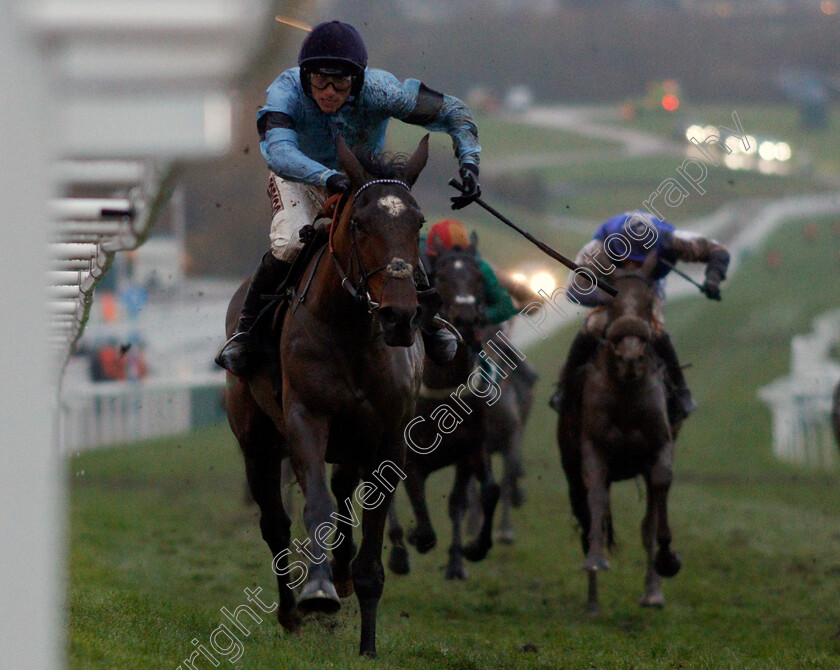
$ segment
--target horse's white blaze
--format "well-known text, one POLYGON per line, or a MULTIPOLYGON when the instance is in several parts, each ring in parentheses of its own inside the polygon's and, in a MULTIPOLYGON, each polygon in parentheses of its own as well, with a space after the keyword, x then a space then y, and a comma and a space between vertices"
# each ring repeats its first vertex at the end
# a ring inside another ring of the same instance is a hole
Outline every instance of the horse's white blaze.
POLYGON ((381 197, 378 201, 378 206, 387 212, 391 216, 396 217, 406 210, 406 206, 401 199, 393 195, 388 195, 381 197))
POLYGON ((455 270, 459 270, 463 269, 464 265, 463 261, 459 260, 456 260, 453 265, 455 270))

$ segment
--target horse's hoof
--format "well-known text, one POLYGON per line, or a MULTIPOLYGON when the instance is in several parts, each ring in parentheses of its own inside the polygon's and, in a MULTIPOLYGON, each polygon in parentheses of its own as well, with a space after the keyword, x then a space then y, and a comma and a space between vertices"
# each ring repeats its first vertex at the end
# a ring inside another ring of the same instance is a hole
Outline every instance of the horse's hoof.
POLYGON ((466 559, 472 562, 477 562, 483 560, 487 555, 492 545, 490 542, 484 543, 477 540, 473 540, 463 547, 463 554, 466 559))
POLYGON ((278 610, 278 621, 285 630, 290 633, 300 633, 301 631, 302 621, 299 610, 295 607, 287 611, 282 611, 278 610))
POLYGON ((513 529, 508 528, 498 531, 496 540, 501 544, 507 545, 511 545, 515 543, 515 534, 513 529))
POLYGON ((322 579, 315 581, 310 581, 304 587, 298 600, 298 608, 304 613, 316 612, 333 613, 337 612, 341 606, 339 596, 333 583, 326 579, 322 579))
POLYGON ((354 594, 354 585, 352 579, 346 580, 335 580, 334 584, 337 595, 341 598, 346 598, 354 594))
POLYGON ((654 569, 660 576, 668 578, 675 576, 681 570, 681 560, 677 554, 669 549, 667 550, 660 549, 657 553, 654 563, 654 569))
POLYGON ((377 658, 377 652, 374 650, 361 650, 360 652, 360 656, 362 656, 368 659, 373 660, 377 658))
POLYGON ((583 569, 586 571, 606 571, 610 569, 609 561, 603 556, 587 556, 583 565, 583 569))
POLYGON ((419 553, 424 554, 426 553, 436 546, 437 540, 434 531, 422 532, 415 530, 408 534, 408 541, 416 548, 419 553))
POLYGON ((464 581, 468 579, 468 574, 466 568, 461 564, 453 564, 451 563, 446 566, 445 577, 448 580, 457 580, 464 581))
POLYGON ((638 604, 642 607, 657 608, 664 608, 665 604, 665 598, 662 591, 658 590, 650 593, 645 593, 640 600, 638 604))
POLYGON ((586 608, 586 613, 591 616, 599 614, 601 610, 599 602, 588 602, 586 608))
POLYGON ((397 575, 405 575, 409 573, 410 569, 408 553, 404 547, 400 546, 393 546, 390 553, 388 564, 390 570, 397 575))
POLYGON ((510 503, 513 508, 517 509, 523 506, 523 505, 526 500, 526 495, 523 489, 517 486, 511 491, 510 498, 510 503))

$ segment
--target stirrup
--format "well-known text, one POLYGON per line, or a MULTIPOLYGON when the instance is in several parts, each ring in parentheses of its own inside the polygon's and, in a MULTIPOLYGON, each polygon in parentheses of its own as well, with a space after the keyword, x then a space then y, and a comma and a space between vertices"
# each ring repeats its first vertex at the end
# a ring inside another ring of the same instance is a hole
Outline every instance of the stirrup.
POLYGON ((238 376, 245 374, 250 366, 251 362, 249 359, 253 354, 252 350, 253 344, 250 340, 250 331, 236 331, 224 344, 215 358, 215 363, 221 367, 238 376))

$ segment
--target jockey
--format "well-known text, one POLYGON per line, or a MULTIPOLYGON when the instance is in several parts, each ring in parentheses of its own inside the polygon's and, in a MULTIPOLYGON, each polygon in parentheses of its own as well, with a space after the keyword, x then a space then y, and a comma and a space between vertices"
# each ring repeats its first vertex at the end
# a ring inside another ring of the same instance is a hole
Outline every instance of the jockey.
MULTIPOLYGON (((499 281, 491 265, 480 256, 477 249, 477 237, 473 240, 461 221, 453 219, 445 219, 433 224, 425 238, 421 239, 421 261, 429 275, 433 277, 435 263, 440 249, 466 248, 473 246, 476 250, 476 256, 483 278, 486 307, 485 316, 489 325, 496 325, 508 321, 518 313, 507 290, 499 281)), ((521 361, 517 367, 519 376, 529 388, 533 386, 538 378, 536 371, 525 361, 521 361)))
MULTIPOLYGON (((349 146, 381 154, 384 148, 389 118, 450 134, 465 190, 451 199, 453 209, 460 209, 481 195, 478 183, 480 144, 471 112, 459 99, 437 92, 414 78, 401 83, 391 73, 367 67, 367 50, 357 30, 349 24, 333 21, 317 24, 303 41, 296 67, 285 71, 267 88, 267 102, 256 115, 261 151, 270 171, 268 188, 273 210, 270 237, 271 246, 252 277, 235 333, 218 354, 217 363, 237 375, 245 371, 252 346, 250 331, 261 309, 261 294, 273 292, 286 277, 293 262, 303 246, 300 230, 312 224, 330 194, 346 193, 351 187, 349 178, 338 170, 336 140, 341 135, 349 146)), ((442 363, 452 359, 457 345, 453 335, 427 318, 422 331, 428 355, 442 363)))
MULTIPOLYGON (((683 420, 695 409, 696 405, 687 386, 676 351, 668 335, 661 327, 664 323, 664 281, 674 262, 706 262, 705 279, 701 291, 711 299, 720 300, 720 283, 725 279, 730 257, 728 251, 718 242, 690 232, 677 230, 669 223, 646 212, 627 212, 612 217, 598 228, 592 240, 583 247, 576 258, 577 264, 592 271, 595 275, 607 278, 617 267, 639 267, 649 253, 654 251, 661 260, 654 269, 655 293, 653 308, 653 315, 656 332, 652 343, 655 351, 665 365, 669 390, 668 413, 672 423, 683 420)), ((602 311, 590 313, 571 346, 566 363, 562 369, 555 394, 551 398, 549 405, 559 413, 568 382, 593 356, 599 344, 601 335, 606 327, 606 312, 602 311)), ((570 285, 568 292, 569 298, 589 308, 607 304, 609 296, 599 289, 585 293, 570 285)))
MULTIPOLYGON (((421 239, 421 260, 428 275, 432 276, 434 272, 434 265, 440 249, 451 249, 455 248, 466 249, 471 246, 470 236, 465 227, 460 221, 453 219, 444 219, 434 224, 430 229, 425 239, 421 239)), ((487 322, 492 326, 506 321, 514 316, 516 311, 510 296, 499 282, 492 268, 478 253, 476 248, 476 256, 482 275, 485 292, 487 322)))

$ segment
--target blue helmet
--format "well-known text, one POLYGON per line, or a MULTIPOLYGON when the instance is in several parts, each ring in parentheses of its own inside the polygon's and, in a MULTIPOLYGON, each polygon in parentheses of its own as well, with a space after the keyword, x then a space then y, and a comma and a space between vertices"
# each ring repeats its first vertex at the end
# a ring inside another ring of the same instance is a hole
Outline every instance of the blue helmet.
POLYGON ((358 31, 349 24, 335 20, 316 25, 303 42, 298 58, 298 64, 301 69, 301 82, 305 93, 311 97, 308 73, 319 71, 328 74, 349 75, 353 77, 352 95, 357 97, 364 83, 364 74, 368 57, 365 45, 358 31))

